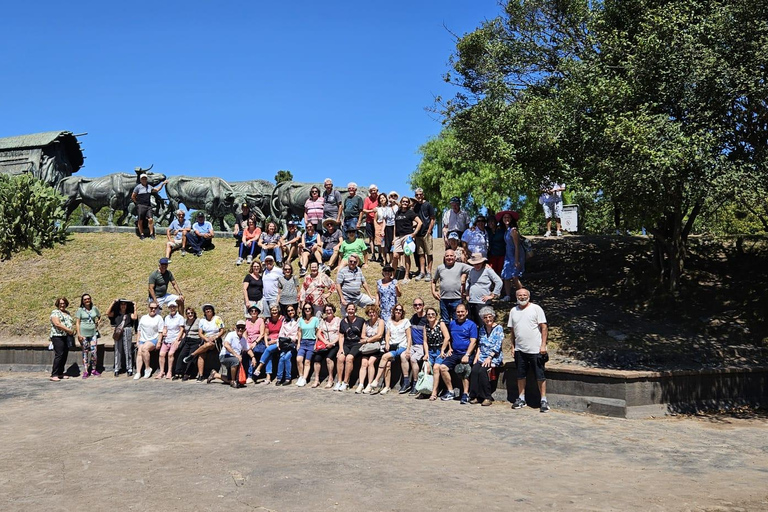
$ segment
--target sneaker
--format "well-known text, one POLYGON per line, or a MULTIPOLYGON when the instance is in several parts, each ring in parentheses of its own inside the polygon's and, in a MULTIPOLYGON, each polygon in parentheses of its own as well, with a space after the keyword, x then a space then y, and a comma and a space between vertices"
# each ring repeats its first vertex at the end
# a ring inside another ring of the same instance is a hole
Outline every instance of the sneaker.
POLYGON ((408 393, 411 389, 412 384, 409 382, 404 382, 401 387, 399 391, 399 394, 403 394, 408 393))
POLYGON ((468 404, 469 402, 468 394, 463 394, 461 395, 460 404, 468 404))
POLYGON ((300 267, 300 273, 299 277, 304 278, 307 272, 306 268, 302 267, 300 267))
POLYGON ((562 232, 561 230, 557 230, 556 234, 559 238, 560 237, 562 236, 562 232))
POLYGON ((238 266, 242 265, 242 264, 244 260, 242 258, 238 257, 235 264, 238 266))
POLYGON ((344 391, 348 389, 349 388, 349 384, 345 382, 342 382, 340 386, 338 391, 344 391))
POLYGON ((114 371, 114 377, 118 377, 119 375, 119 371, 114 371))
POLYGON ((254 384, 254 380, 250 377, 249 376, 246 380, 246 384, 254 384))
POLYGON ((333 386, 332 390, 335 391, 340 391, 341 385, 341 381, 339 381, 333 386))
POLYGON ((406 277, 406 278, 402 279, 404 280, 398 281, 402 284, 406 284, 410 282, 410 279, 406 277))
POLYGON ((481 404, 481 406, 491 406, 493 402, 489 399, 485 399, 481 404))
POLYGON ((550 407, 547 400, 545 399, 540 401, 540 411, 541 413, 545 413, 550 411, 550 407))
POLYGON ((372 386, 371 387, 370 394, 372 395, 379 394, 381 391, 381 387, 377 384, 372 386))
POLYGON ((364 388, 361 392, 363 394, 370 394, 372 390, 372 386, 370 384, 364 388))
POLYGON ((384 387, 379 394, 382 395, 384 395, 388 393, 391 389, 388 387, 384 387))
POLYGON ((156 239, 155 234, 151 234, 153 235, 150 235, 150 239, 153 240, 155 240, 156 239))
POLYGON ((432 281, 432 276, 430 272, 427 272, 424 276, 424 281, 432 281))
POLYGON ((424 273, 420 273, 413 279, 416 281, 420 281, 425 278, 425 274, 424 273))
POLYGON ((520 409, 524 408, 526 405, 526 401, 518 397, 515 401, 512 406, 512 409, 520 409))
POLYGON ((251 264, 253 261, 253 257, 252 255, 248 255, 246 262, 247 264, 251 264))
POLYGON ((454 395, 452 390, 446 390, 440 398, 443 401, 450 401, 454 400, 454 395))
POLYGON ((96 371, 98 370, 94 370, 90 372, 91 377, 92 376, 96 376, 97 377, 101 375, 101 372, 96 371))
POLYGON ((187 253, 185 249, 182 249, 181 251, 181 255, 182 257, 186 256, 187 253))
POLYGON ((204 252, 200 251, 196 253, 195 252, 195 256, 200 257, 204 254, 202 253, 204 252))
POLYGON ((145 379, 150 377, 152 373, 152 368, 147 368, 146 370, 145 368, 144 377, 145 379))
POLYGON ((551 235, 551 231, 546 231, 546 234, 545 232, 544 237, 550 237, 551 235))
POLYGON ((127 373, 128 377, 132 377, 134 372, 133 371, 132 369, 128 370, 127 373))
POLYGON ((139 235, 139 239, 142 240, 146 239, 144 238, 146 237, 142 234, 143 235, 139 235))
POLYGON ((297 382, 297 387, 305 387, 307 383, 306 379, 305 379, 302 377, 300 377, 297 382))
POLYGON ((509 302, 511 301, 511 297, 507 295, 502 298, 501 299, 502 302, 509 302))
POLYGON ((141 376, 138 372, 133 378, 133 380, 138 380, 142 377, 141 376))
POLYGON ((363 384, 359 384, 355 390, 355 394, 361 394, 364 388, 363 384))
POLYGON ((416 389, 415 385, 412 385, 410 390, 409 395, 415 395, 419 394, 416 389))
POLYGON ((89 377, 89 373, 87 371, 82 374, 82 379, 87 379, 89 377))

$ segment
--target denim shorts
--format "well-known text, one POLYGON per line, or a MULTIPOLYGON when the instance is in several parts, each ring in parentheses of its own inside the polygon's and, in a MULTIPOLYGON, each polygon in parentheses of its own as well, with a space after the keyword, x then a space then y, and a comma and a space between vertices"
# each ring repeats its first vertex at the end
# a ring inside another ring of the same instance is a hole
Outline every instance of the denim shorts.
POLYGON ((431 349, 428 354, 429 361, 430 365, 434 366, 436 364, 440 364, 443 362, 444 358, 440 357, 440 350, 436 350, 432 351, 431 349))
POLYGON ((156 347, 158 342, 158 338, 155 338, 155 339, 144 341, 139 341, 139 346, 145 343, 150 343, 156 347))
POLYGON ((300 346, 297 353, 297 358, 302 357, 306 360, 311 360, 313 356, 315 344, 316 340, 312 340, 302 339, 300 342, 300 346))
POLYGON ((393 358, 397 359, 401 354, 405 352, 407 347, 407 343, 401 343, 397 348, 389 351, 389 353, 393 358))

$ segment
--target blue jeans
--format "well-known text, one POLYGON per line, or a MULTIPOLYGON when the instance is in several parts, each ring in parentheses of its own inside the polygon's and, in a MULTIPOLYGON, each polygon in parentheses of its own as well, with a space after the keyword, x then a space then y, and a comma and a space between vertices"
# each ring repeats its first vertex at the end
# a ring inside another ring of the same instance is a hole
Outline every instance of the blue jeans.
POLYGON ((449 324, 452 320, 456 320, 456 316, 455 312, 458 305, 462 303, 461 299, 440 299, 440 311, 441 319, 445 324, 449 324))
POLYGON ((279 347, 277 343, 267 346, 260 359, 260 363, 266 364, 265 369, 267 374, 272 374, 272 365, 273 367, 272 360, 273 360, 272 355, 279 347))
POLYGON ((351 228, 357 230, 358 217, 351 217, 344 220, 341 227, 344 240, 348 239, 346 232, 347 228, 351 228))
POLYGON ((280 247, 276 247, 272 249, 261 249, 260 258, 262 263, 268 254, 272 254, 277 262, 282 262, 282 255, 280 247))
POLYGON ((258 245, 256 241, 253 241, 250 246, 250 248, 246 247, 246 245, 241 242, 239 252, 239 257, 242 258, 247 255, 247 253, 251 256, 253 256, 258 248, 258 245))
POLYGON ((281 352, 279 360, 276 381, 284 380, 291 380, 292 364, 291 360, 293 355, 291 350, 287 350, 289 351, 281 352))

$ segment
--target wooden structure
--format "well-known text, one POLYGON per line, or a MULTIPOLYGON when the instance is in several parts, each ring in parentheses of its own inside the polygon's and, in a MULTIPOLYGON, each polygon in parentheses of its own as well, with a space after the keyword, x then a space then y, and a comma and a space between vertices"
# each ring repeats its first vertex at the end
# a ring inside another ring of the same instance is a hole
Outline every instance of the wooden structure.
POLYGON ((79 170, 83 166, 84 158, 79 142, 73 133, 66 131, 53 131, 40 133, 0 138, 0 173, 16 175, 26 173, 31 173, 37 178, 53 186, 62 179, 71 175, 79 170))

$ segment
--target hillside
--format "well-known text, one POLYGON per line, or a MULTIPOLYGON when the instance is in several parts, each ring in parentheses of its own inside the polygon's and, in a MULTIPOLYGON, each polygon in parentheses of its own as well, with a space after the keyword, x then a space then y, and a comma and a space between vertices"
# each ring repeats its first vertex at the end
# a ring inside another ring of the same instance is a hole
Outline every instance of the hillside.
MULTIPOLYGON (((693 240, 685 278, 678 301, 670 302, 652 296, 651 242, 645 237, 572 237, 557 239, 534 238, 535 256, 528 263, 524 283, 532 291, 532 299, 544 307, 550 324, 552 347, 557 360, 591 366, 640 369, 687 368, 761 364, 768 354, 768 331, 765 314, 768 310, 767 281, 768 245, 764 239, 750 239, 738 244, 731 240, 693 240)), ((38 255, 28 251, 0 264, 0 336, 7 339, 20 337, 46 340, 54 298, 64 294, 75 307, 82 293, 89 292, 103 312, 115 297, 132 298, 141 304, 145 299, 148 273, 155 269, 164 249, 163 239, 139 241, 133 235, 117 233, 73 234, 70 242, 38 255)), ((233 240, 217 239, 217 248, 200 258, 175 254, 170 267, 185 294, 187 304, 197 307, 206 302, 213 303, 228 326, 241 316, 241 288, 246 266, 234 266, 235 252, 233 240)), ((427 283, 412 281, 403 287, 408 312, 413 298, 420 294, 428 305, 436 305, 427 283)), ((380 276, 380 265, 372 264, 364 271, 371 286, 380 276)), ((505 324, 509 304, 498 303, 505 324)))

